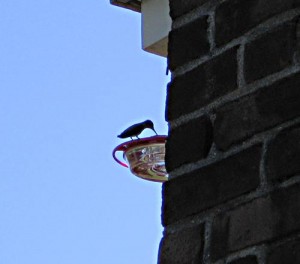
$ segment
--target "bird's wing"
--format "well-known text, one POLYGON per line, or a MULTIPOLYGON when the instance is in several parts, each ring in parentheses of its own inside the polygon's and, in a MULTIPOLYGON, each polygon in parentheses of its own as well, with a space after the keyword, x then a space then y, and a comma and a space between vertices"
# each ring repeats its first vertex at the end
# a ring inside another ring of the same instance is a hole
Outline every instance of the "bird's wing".
POLYGON ((140 123, 136 124, 135 124, 129 127, 120 134, 121 137, 126 137, 135 136, 135 135, 140 133, 140 131, 139 126, 140 128, 140 123))

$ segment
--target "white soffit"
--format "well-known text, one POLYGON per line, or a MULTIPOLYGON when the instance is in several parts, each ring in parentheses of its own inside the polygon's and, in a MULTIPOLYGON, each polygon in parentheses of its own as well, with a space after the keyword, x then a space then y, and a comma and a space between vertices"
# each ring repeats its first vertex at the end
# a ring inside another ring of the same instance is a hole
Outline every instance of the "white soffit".
POLYGON ((168 34, 171 29, 171 25, 172 21, 169 15, 169 0, 143 0, 142 3, 142 46, 144 50, 161 56, 167 57, 168 43, 168 34))
POLYGON ((111 4, 115 5, 135 11, 141 12, 142 16, 142 48, 146 51, 158 55, 162 56, 167 57, 168 43, 168 34, 171 29, 171 25, 172 21, 169 15, 169 0, 110 0, 111 4))

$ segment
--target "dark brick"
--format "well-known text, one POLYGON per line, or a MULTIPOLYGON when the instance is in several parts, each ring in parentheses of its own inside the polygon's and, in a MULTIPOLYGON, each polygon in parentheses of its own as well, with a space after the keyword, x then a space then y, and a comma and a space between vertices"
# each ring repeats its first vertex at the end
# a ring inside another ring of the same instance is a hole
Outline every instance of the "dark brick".
POLYGON ((300 127, 296 127, 291 129, 282 131, 270 144, 267 151, 266 166, 266 170, 268 179, 273 180, 284 180, 293 176, 300 173, 300 127))
POLYGON ((211 146, 213 137, 212 126, 211 122, 209 118, 205 116, 198 118, 193 120, 171 131, 170 131, 168 139, 166 145, 166 154, 165 159, 167 171, 171 171, 176 168, 184 164, 194 162, 202 159, 207 156, 211 146))
POLYGON ((218 46, 222 45, 242 35, 262 22, 276 15, 293 8, 299 7, 299 0, 254 0, 231 0, 223 2, 217 9, 215 18, 216 24, 216 30, 215 34, 217 47, 218 46))
POLYGON ((245 78, 248 83, 266 76, 279 71, 289 66, 293 63, 293 58, 294 54, 297 49, 296 34, 296 22, 285 23, 286 24, 277 28, 273 31, 264 35, 250 43, 245 46, 245 78))
POLYGON ((264 131, 282 123, 300 116, 300 74, 298 73, 285 78, 267 87, 262 88, 253 94, 243 97, 238 100, 227 104, 216 110, 216 118, 214 126, 214 140, 218 148, 222 150, 226 150, 233 144, 241 142, 257 133, 264 131))
POLYGON ((229 253, 254 245, 279 238, 300 230, 300 185, 299 183, 289 187, 277 190, 265 197, 258 198, 229 212, 220 214, 215 218, 212 227, 211 256, 214 261, 224 257, 229 253))
POLYGON ((177 67, 189 61, 197 58, 209 52, 209 46, 207 30, 208 27, 207 16, 200 18, 181 27, 177 29, 170 31, 169 35, 168 50, 168 65, 169 69, 173 70, 177 67))
POLYGON ((200 6, 205 3, 209 1, 207 0, 183 0, 185 1, 179 0, 171 0, 170 3, 170 15, 172 19, 174 19, 186 13, 187 13, 197 7, 200 6))
POLYGON ((295 264, 300 263, 300 240, 298 239, 295 241, 291 241, 277 247, 272 248, 268 254, 266 264, 295 264))
POLYGON ((229 263, 230 264, 255 264, 259 263, 257 261, 257 257, 255 256, 248 256, 243 258, 237 259, 229 263))
POLYGON ((168 87, 167 96, 166 120, 171 120, 180 117, 181 115, 190 113, 210 103, 216 99, 231 92, 237 88, 237 49, 236 47, 232 49, 188 72, 183 75, 177 77, 172 81, 168 87))
POLYGON ((199 225, 197 226, 191 227, 171 234, 167 233, 162 240, 160 246, 158 261, 159 264, 189 264, 193 263, 202 264, 203 260, 204 230, 203 225, 199 225))
POLYGON ((194 215, 206 209, 222 203, 246 193, 256 189, 259 184, 259 167, 261 155, 261 146, 257 145, 250 148, 230 157, 206 167, 200 169, 186 175, 167 181, 163 186, 163 224, 168 225, 186 217, 194 215))

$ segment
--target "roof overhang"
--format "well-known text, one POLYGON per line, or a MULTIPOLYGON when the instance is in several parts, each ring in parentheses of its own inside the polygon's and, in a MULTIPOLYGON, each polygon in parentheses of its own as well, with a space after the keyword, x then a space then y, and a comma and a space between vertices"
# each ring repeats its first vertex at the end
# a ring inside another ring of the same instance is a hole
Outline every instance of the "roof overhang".
POLYGON ((110 0, 110 3, 113 5, 121 7, 138 12, 141 12, 141 0, 110 0))
POLYGON ((169 0, 110 0, 110 4, 117 6, 135 11, 141 13, 141 17, 142 49, 146 51, 160 56, 167 57, 168 51, 168 35, 171 28, 172 21, 169 12, 169 0))

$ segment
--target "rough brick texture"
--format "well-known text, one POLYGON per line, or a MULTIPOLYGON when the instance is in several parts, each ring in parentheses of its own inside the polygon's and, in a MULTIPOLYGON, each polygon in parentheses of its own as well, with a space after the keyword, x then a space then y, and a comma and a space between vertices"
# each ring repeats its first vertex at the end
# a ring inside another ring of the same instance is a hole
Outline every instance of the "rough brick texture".
POLYGON ((268 148, 266 162, 266 170, 268 179, 272 181, 280 180, 281 181, 296 175, 299 174, 300 176, 300 127, 298 127, 282 131, 274 140, 272 140, 268 148))
POLYGON ((300 230, 300 191, 299 193, 300 184, 296 184, 296 185, 276 191, 265 197, 261 197, 254 200, 247 204, 241 206, 232 211, 219 215, 215 218, 212 229, 212 249, 211 247, 213 261, 223 257, 227 254, 254 244, 261 243, 276 238, 281 237, 300 230))
POLYGON ((222 45, 237 37, 241 36, 252 28, 256 26, 260 23, 271 17, 280 13, 299 6, 300 2, 299 0, 271 0, 230 0, 224 2, 217 8, 215 22, 216 20, 216 42, 218 46, 222 45))
POLYGON ((219 149, 224 150, 228 149, 231 145, 242 141, 249 138, 255 134, 271 128, 281 123, 297 117, 300 115, 300 74, 296 74, 281 80, 268 87, 265 87, 250 95, 228 104, 222 107, 216 111, 216 117, 214 129, 214 139, 216 144, 219 149))
POLYGON ((300 0, 169 0, 173 24, 169 37, 168 65, 172 72, 172 77, 167 89, 166 116, 170 129, 166 146, 166 165, 169 175, 169 180, 163 184, 162 220, 165 230, 160 247, 159 264, 189 263, 218 264, 289 264, 300 263, 300 114, 300 0))
POLYGON ((243 258, 237 259, 229 263, 230 264, 258 264, 257 257, 255 256, 248 256, 243 258))
POLYGON ((171 0, 170 3, 170 17, 174 19, 186 13, 203 4, 209 1, 207 0, 183 0, 185 1, 179 0, 171 0))
POLYGON ((205 116, 198 118, 191 121, 182 126, 171 131, 168 138, 166 146, 166 156, 165 158, 167 171, 170 171, 184 164, 194 162, 202 159, 206 157, 209 151, 212 144, 212 126, 211 122, 209 118, 205 116))
POLYGON ((208 25, 206 16, 198 19, 184 26, 172 31, 169 33, 168 62, 169 67, 172 71, 177 67, 206 53, 209 51, 209 45, 207 33, 207 29, 208 25))
POLYGON ((203 255, 204 237, 204 230, 203 225, 198 225, 193 227, 178 231, 171 234, 166 234, 162 241, 161 241, 159 257, 159 264, 189 264, 193 263, 202 264, 203 255))
POLYGON ((261 151, 261 146, 257 145, 228 158, 214 164, 192 172, 182 177, 166 182, 163 187, 163 195, 164 199, 163 204, 163 224, 167 225, 185 217, 199 213, 203 210, 231 199, 257 188, 259 183, 259 171, 261 151))
POLYGON ((271 74, 279 71, 293 64, 293 58, 294 54, 297 49, 296 34, 296 21, 287 23, 251 42, 245 46, 245 76, 246 82, 250 83, 251 82, 271 74))
POLYGON ((214 100, 229 93, 237 88, 237 49, 236 47, 229 50, 183 75, 176 77, 170 84, 168 88, 167 101, 166 119, 171 120, 180 117, 181 115, 190 113, 210 103, 214 100))
POLYGON ((272 248, 268 254, 266 264, 293 264, 300 263, 300 240, 299 238, 295 241, 290 241, 282 245, 272 248))

